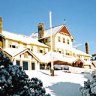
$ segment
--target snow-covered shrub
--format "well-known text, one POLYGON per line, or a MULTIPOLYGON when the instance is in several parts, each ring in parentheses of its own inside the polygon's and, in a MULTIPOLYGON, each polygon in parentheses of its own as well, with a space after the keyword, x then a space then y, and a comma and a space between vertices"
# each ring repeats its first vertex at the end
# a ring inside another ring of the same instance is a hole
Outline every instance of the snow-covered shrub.
POLYGON ((82 96, 96 96, 96 71, 93 71, 92 74, 92 78, 94 79, 90 80, 84 82, 84 87, 81 87, 80 90, 82 94, 82 96))
POLYGON ((43 85, 42 81, 36 78, 29 79, 25 72, 24 72, 20 66, 14 65, 13 64, 8 57, 7 57, 3 54, 4 53, 0 51, 0 96, 51 96, 48 94, 46 94, 46 92, 44 88, 43 89, 43 85))

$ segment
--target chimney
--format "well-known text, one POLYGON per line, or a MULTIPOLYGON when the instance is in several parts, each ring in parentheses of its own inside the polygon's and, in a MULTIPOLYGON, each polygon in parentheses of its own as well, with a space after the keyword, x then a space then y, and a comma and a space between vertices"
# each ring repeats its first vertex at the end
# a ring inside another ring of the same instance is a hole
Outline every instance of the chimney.
POLYGON ((2 17, 0 17, 0 33, 2 33, 2 17))
POLYGON ((44 23, 39 23, 38 26, 38 40, 40 40, 44 35, 44 23))
POLYGON ((89 53, 89 45, 87 41, 85 44, 85 50, 88 55, 89 53))

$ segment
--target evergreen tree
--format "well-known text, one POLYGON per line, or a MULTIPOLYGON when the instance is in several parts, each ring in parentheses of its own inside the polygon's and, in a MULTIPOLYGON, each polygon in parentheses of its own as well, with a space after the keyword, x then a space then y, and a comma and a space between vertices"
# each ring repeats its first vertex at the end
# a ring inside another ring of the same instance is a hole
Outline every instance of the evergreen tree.
POLYGON ((46 92, 44 88, 43 89, 43 85, 42 81, 36 78, 29 79, 28 75, 23 71, 21 67, 17 65, 13 65, 13 64, 9 58, 4 55, 2 51, 0 51, 0 96, 51 96, 48 94, 46 94, 46 92))
POLYGON ((81 87, 80 90, 82 94, 82 96, 96 96, 96 71, 93 71, 92 76, 93 79, 92 80, 88 80, 84 82, 84 87, 81 87))

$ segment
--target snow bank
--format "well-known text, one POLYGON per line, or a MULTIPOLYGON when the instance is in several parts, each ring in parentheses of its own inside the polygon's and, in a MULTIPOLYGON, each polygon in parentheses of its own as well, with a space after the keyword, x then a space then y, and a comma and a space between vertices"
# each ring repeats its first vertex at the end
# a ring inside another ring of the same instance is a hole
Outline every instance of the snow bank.
MULTIPOLYGON (((28 74, 30 78, 35 77, 36 77, 42 80, 43 82, 43 84, 48 93, 52 94, 50 95, 53 96, 81 96, 80 90, 79 90, 81 86, 84 86, 84 81, 87 81, 88 77, 87 79, 87 75, 86 77, 85 74, 78 74, 70 73, 66 73, 62 70, 61 72, 61 70, 57 71, 55 71, 55 76, 51 77, 53 76, 50 76, 50 71, 48 70, 42 70, 38 71, 26 71, 27 75, 28 74)), ((86 74, 89 75, 91 74, 86 74)))

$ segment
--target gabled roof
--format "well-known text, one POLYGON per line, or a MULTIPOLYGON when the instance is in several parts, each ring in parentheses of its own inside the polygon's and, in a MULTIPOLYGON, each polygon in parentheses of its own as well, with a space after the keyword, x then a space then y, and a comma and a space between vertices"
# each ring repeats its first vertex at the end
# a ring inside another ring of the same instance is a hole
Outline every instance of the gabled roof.
POLYGON ((67 57, 62 54, 61 54, 58 52, 50 52, 46 53, 43 57, 44 61, 45 59, 48 64, 49 61, 50 63, 53 57, 53 61, 61 61, 65 62, 70 63, 74 62, 76 59, 75 57, 67 57))
POLYGON ((33 44, 45 47, 49 47, 48 46, 44 44, 39 42, 38 40, 34 39, 29 36, 18 34, 6 31, 3 31, 2 34, 0 34, 1 35, 8 39, 10 39, 22 42, 28 44, 33 44))
MULTIPOLYGON (((52 27, 52 35, 54 35, 59 32, 63 32, 64 34, 70 36, 73 40, 73 37, 68 30, 66 26, 62 24, 63 25, 55 26, 57 27, 52 27)), ((46 30, 44 30, 44 36, 40 39, 44 38, 48 38, 47 37, 51 36, 51 29, 50 28, 46 30)), ((38 33, 32 33, 31 37, 36 38, 37 37, 38 39, 38 33)))
POLYGON ((40 62, 39 58, 37 56, 36 57, 34 53, 26 48, 26 49, 21 48, 15 49, 17 48, 6 48, 2 50, 9 55, 9 56, 14 57, 16 56, 24 53, 27 52, 31 55, 37 60, 40 62))
POLYGON ((8 53, 8 55, 11 55, 9 56, 14 57, 20 53, 28 49, 18 48, 20 49, 14 48, 5 48, 4 49, 3 48, 4 52, 8 53))
MULTIPOLYGON (((61 25, 59 26, 53 27, 52 30, 52 35, 55 35, 58 31, 59 33, 59 30, 65 25, 61 25)), ((44 37, 49 37, 51 34, 51 29, 48 29, 44 31, 44 37)))
POLYGON ((66 26, 63 26, 59 32, 69 36, 73 39, 73 37, 70 33, 66 26))

